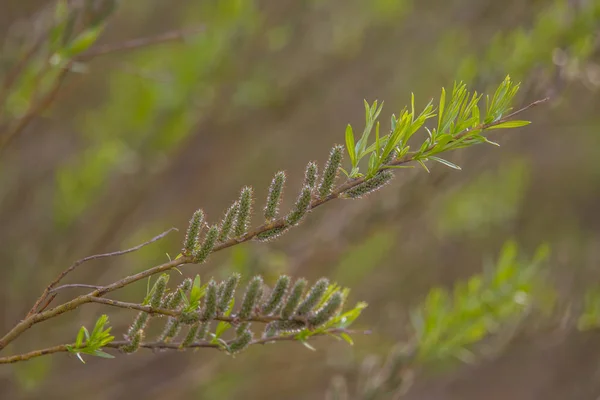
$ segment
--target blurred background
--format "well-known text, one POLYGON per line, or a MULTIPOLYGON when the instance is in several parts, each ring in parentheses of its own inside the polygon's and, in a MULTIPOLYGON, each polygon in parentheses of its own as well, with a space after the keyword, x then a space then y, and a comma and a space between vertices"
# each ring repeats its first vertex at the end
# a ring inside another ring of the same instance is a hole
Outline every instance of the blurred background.
MULTIPOLYGON (((173 226, 181 230, 156 243, 128 256, 90 262, 68 277, 68 283, 106 284, 168 260, 179 251, 188 219, 201 206, 214 223, 246 184, 254 186, 259 210, 273 173, 285 169, 289 175, 283 209, 293 204, 307 161, 324 163, 333 143, 343 143, 346 123, 361 131, 364 121, 363 99, 384 101, 382 127, 415 96, 418 108, 460 79, 477 91, 488 93, 508 75, 522 83, 517 106, 548 96, 552 99, 522 117, 534 122, 528 127, 497 132, 493 137, 502 147, 482 146, 454 151, 449 157, 462 171, 432 164, 430 175, 421 169, 400 170, 392 184, 363 200, 332 202, 314 211, 302 225, 271 244, 251 242, 215 254, 207 265, 182 267, 183 276, 225 277, 233 271, 262 275, 271 284, 281 272, 317 280, 322 275, 352 288, 351 300, 370 303, 355 327, 372 329, 372 335, 355 337, 355 346, 325 338, 315 340, 316 353, 295 342, 256 346, 234 358, 211 350, 190 353, 145 351, 111 360, 87 357, 85 366, 72 356, 60 354, 0 368, 0 399, 125 399, 133 396, 146 399, 323 399, 332 380, 346 379, 350 394, 365 360, 384 359, 393 346, 409 337, 409 309, 420 303, 433 286, 447 287, 480 271, 497 257, 507 239, 514 239, 523 255, 530 256, 541 243, 548 243, 552 253, 544 268, 555 290, 552 316, 525 320, 497 351, 470 364, 458 362, 441 373, 420 373, 405 399, 600 399, 600 338, 595 330, 580 332, 570 322, 580 310, 585 291, 598 280, 600 257, 600 98, 600 2, 596 0, 525 1, 461 0, 311 0, 79 1, 61 3, 79 19, 68 29, 88 36, 77 49, 58 46, 52 30, 61 7, 56 1, 4 0, 0 6, 0 71, 4 83, 0 92, 0 331, 4 332, 22 319, 48 282, 75 260, 91 254, 124 249, 144 241, 173 226), (64 69, 63 59, 79 56, 64 69)), ((33 328, 6 349, 12 354, 74 340, 80 325, 91 327, 101 313, 107 312, 118 340, 133 318, 131 312, 90 305, 33 328)), ((144 296, 147 282, 140 282, 112 296, 125 301, 138 301, 144 296)), ((55 303, 85 292, 74 289, 61 292, 55 303)))

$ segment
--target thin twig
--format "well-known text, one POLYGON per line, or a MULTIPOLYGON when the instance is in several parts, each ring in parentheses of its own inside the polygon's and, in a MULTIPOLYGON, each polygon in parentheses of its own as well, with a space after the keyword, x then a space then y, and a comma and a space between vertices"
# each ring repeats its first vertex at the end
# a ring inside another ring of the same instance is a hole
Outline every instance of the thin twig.
POLYGON ((54 287, 68 274, 80 265, 88 261, 98 259, 123 255, 136 251, 144 247, 161 239, 171 232, 173 231, 177 231, 177 229, 173 227, 148 241, 131 248, 124 250, 108 253, 94 255, 83 258, 75 262, 68 268, 62 272, 49 284, 28 313, 26 319, 36 312, 40 304, 47 296, 54 287))
MULTIPOLYGON (((75 343, 52 346, 51 347, 26 353, 0 358, 0 364, 6 364, 19 362, 46 355, 63 352, 69 352, 68 347, 74 347, 75 343)), ((143 348, 156 350, 160 349, 179 350, 183 350, 187 348, 210 348, 222 350, 222 345, 217 344, 206 341, 202 341, 192 343, 184 348, 181 347, 181 343, 149 342, 141 343, 139 347, 143 348)), ((271 342, 292 341, 297 341, 294 334, 289 335, 283 335, 253 340, 250 345, 266 344, 271 342)), ((334 328, 322 332, 316 333, 310 337, 322 336, 343 333, 348 334, 370 334, 370 331, 361 331, 349 330, 341 328, 334 328)), ((129 343, 126 341, 113 341, 104 347, 117 349, 129 343)), ((232 340, 225 343, 230 344, 232 340)))
POLYGON ((62 285, 54 288, 49 291, 49 293, 54 293, 61 290, 71 288, 83 288, 100 289, 104 287, 100 285, 82 284, 65 284, 67 285, 62 285))
POLYGON ((179 30, 167 32, 155 36, 132 39, 121 43, 97 46, 84 53, 77 58, 78 61, 85 61, 95 57, 112 53, 136 49, 152 45, 173 41, 182 40, 186 37, 205 31, 205 26, 184 30, 179 30))

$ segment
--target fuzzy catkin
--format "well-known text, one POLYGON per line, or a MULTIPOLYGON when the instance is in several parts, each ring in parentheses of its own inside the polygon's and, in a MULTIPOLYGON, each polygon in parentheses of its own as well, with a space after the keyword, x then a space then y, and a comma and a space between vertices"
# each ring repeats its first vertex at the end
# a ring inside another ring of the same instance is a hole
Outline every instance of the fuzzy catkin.
POLYGON ((233 297, 235 293, 235 290, 240 279, 240 274, 234 273, 228 278, 223 287, 223 290, 219 298, 218 303, 218 312, 222 313, 226 312, 233 297))
POLYGON ((239 208, 239 203, 236 201, 230 206, 226 212, 224 217, 221 223, 219 233, 217 240, 220 243, 228 240, 233 227, 233 224, 237 216, 239 208))
POLYGON ((285 172, 279 170, 275 175, 269 187, 269 191, 266 204, 264 211, 264 214, 266 221, 271 221, 276 217, 278 213, 283 191, 283 189, 286 178, 285 172))
POLYGON ((318 175, 318 167, 316 162, 312 161, 307 164, 305 171, 303 186, 307 186, 311 188, 315 188, 318 175))
POLYGON ((219 228, 215 225, 210 227, 202 244, 193 254, 193 263, 201 263, 205 261, 213 250, 219 232, 219 228))
POLYGON ((286 217, 286 223, 291 226, 298 224, 306 214, 310 208, 311 202, 312 188, 308 186, 304 186, 301 191, 297 199, 293 209, 286 217))
POLYGON ((262 308, 261 310, 263 314, 268 315, 272 314, 281 304, 287 292, 290 282, 290 277, 286 275, 281 275, 274 286, 267 302, 263 304, 262 308))
POLYGON ((318 191, 320 198, 324 198, 331 194, 338 172, 340 166, 342 161, 343 155, 343 148, 341 145, 337 145, 332 148, 329 157, 324 169, 322 178, 319 186, 318 191))
POLYGON ((256 275, 250 282, 245 293, 240 310, 238 314, 238 317, 243 320, 248 319, 253 313, 255 308, 262 296, 263 290, 263 282, 262 277, 256 275))
POLYGON ((298 279, 291 290, 289 295, 281 312, 281 317, 284 319, 289 319, 294 313, 302 297, 305 287, 306 289, 307 281, 304 279, 298 279))
POLYGON ((253 190, 251 187, 247 186, 242 189, 238 203, 239 203, 239 207, 235 224, 234 231, 234 236, 239 237, 243 236, 247 232, 251 214, 252 200, 253 190))
POLYGON ((314 327, 318 327, 324 324, 334 317, 338 311, 343 301, 343 297, 341 293, 335 292, 329 299, 324 306, 313 315, 309 319, 309 323, 314 327))
POLYGON ((350 189, 343 193, 342 197, 344 198, 355 199, 360 198, 373 192, 381 188, 390 182, 394 176, 392 172, 388 170, 383 170, 374 175, 373 177, 358 185, 350 189))
POLYGON ((217 286, 213 279, 211 280, 207 287, 204 301, 204 305, 200 319, 203 321, 208 321, 216 317, 217 311, 217 286))
POLYGON ((299 315, 305 315, 309 313, 320 301, 328 287, 329 283, 328 279, 324 278, 320 278, 312 287, 303 302, 299 305, 296 313, 299 315))
POLYGON ((246 349, 250 344, 252 340, 253 336, 251 331, 247 330, 237 336, 233 341, 229 343, 229 351, 232 355, 240 352, 246 349))
POLYGON ((182 252, 183 254, 188 255, 192 253, 197 242, 197 239, 202 229, 204 222, 204 212, 200 209, 195 212, 190 220, 186 235, 184 242, 184 246, 182 252))

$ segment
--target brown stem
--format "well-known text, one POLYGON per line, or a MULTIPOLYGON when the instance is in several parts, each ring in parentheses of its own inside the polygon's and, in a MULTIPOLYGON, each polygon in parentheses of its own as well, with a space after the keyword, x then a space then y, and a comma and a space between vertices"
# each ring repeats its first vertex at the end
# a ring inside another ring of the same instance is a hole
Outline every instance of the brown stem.
MULTIPOLYGON (((19 362, 46 355, 62 352, 68 352, 68 346, 76 346, 72 343, 68 345, 64 344, 17 355, 4 357, 0 357, 0 364, 6 364, 19 362)), ((149 342, 139 344, 141 348, 155 349, 185 350, 181 347, 181 343, 149 342)), ((266 344, 271 342, 292 341, 296 341, 295 335, 283 335, 266 338, 257 339, 251 342, 250 345, 266 344)), ((369 331, 354 331, 341 328, 335 328, 326 330, 322 332, 316 333, 311 336, 322 336, 342 333, 349 334, 369 334, 369 331)), ((219 350, 222 348, 217 344, 206 341, 192 343, 185 348, 211 348, 219 350)), ((106 345, 105 348, 111 348, 118 349, 122 346, 127 345, 128 341, 114 341, 106 345)), ((230 344, 232 341, 225 342, 230 344)))
POLYGON ((41 302, 45 300, 47 296, 62 279, 80 265, 88 261, 98 259, 123 255, 136 251, 163 238, 172 231, 178 231, 175 227, 170 229, 147 241, 134 247, 124 250, 108 253, 99 254, 86 257, 76 261, 68 268, 60 273, 46 288, 42 294, 37 300, 27 315, 26 318, 34 314, 38 308, 41 302))

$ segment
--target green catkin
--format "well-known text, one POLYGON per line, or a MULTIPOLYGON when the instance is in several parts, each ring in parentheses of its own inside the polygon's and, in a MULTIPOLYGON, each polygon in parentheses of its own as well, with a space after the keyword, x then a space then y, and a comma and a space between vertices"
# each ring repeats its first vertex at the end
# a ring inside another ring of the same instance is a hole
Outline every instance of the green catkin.
POLYGON ((178 292, 177 291, 166 294, 161 301, 161 308, 172 309, 168 306, 174 301, 175 296, 180 296, 178 292))
POLYGON ((163 296, 164 295, 169 278, 169 275, 163 273, 157 280, 154 285, 151 292, 152 294, 150 301, 150 305, 152 308, 156 308, 160 307, 163 296))
POLYGON ((318 174, 318 167, 316 163, 317 162, 312 161, 307 164, 307 166, 305 172, 304 180, 303 185, 306 186, 310 187, 314 189, 315 188, 318 174))
POLYGON ((397 154, 396 150, 392 150, 384 160, 382 160, 382 164, 384 165, 388 164, 397 158, 397 154))
POLYGON ((202 244, 193 254, 193 263, 201 263, 205 261, 213 250, 216 240, 218 235, 219 229, 216 225, 212 225, 209 229, 202 244))
POLYGON ((251 324, 250 322, 243 322, 236 327, 236 336, 237 336, 241 335, 244 331, 248 330, 251 324))
POLYGON ((323 307, 317 311, 314 315, 309 318, 309 323, 314 327, 319 327, 327 322, 336 315, 343 301, 343 297, 341 293, 335 292, 329 299, 323 307))
POLYGON ((200 341, 205 340, 206 337, 210 327, 210 321, 207 321, 200 323, 196 338, 200 341))
POLYGON ((247 330, 237 336, 234 340, 229 343, 229 350, 230 354, 235 354, 240 352, 246 349, 250 345, 253 336, 251 331, 247 330))
POLYGON ((238 314, 238 317, 243 320, 249 319, 254 312, 257 305, 261 299, 263 291, 263 279, 259 276, 255 276, 250 282, 245 293, 240 310, 238 314))
POLYGON ((288 227, 282 226, 284 227, 275 227, 259 233, 254 237, 258 241, 264 242, 272 240, 280 236, 287 231, 288 227))
POLYGON ((235 290, 240 279, 240 274, 236 273, 229 277, 225 283, 223 290, 218 302, 218 313, 222 313, 226 312, 233 297, 235 293, 235 290))
POLYGON ((274 321, 275 325, 273 329, 274 329, 278 332, 282 332, 287 333, 297 332, 305 328, 305 324, 301 321, 289 320, 274 321))
POLYGON ((161 306, 167 309, 173 310, 177 309, 180 305, 182 301, 182 297, 181 292, 185 295, 190 289, 193 283, 191 278, 187 278, 179 284, 174 292, 167 294, 163 299, 161 306))
POLYGON ((145 312, 140 312, 134 320, 134 321, 128 330, 126 336, 129 340, 130 339, 139 331, 145 329, 146 326, 149 318, 149 314, 145 312))
POLYGON ((239 203, 239 208, 236 220, 234 229, 234 233, 235 237, 241 237, 247 232, 251 214, 252 199, 253 191, 251 187, 247 186, 242 189, 240 194, 239 203))
POLYGON ((281 312, 281 317, 284 319, 289 319, 294 313, 302 297, 304 291, 307 285, 307 281, 304 279, 298 279, 291 290, 289 295, 281 312))
POLYGON ((290 277, 286 275, 279 276, 279 278, 273 288, 267 302, 263 304, 261 311, 264 315, 269 315, 273 313, 281 304, 285 295, 286 295, 290 282, 290 277))
POLYGON ((233 224, 237 216, 239 208, 239 204, 236 200, 229 208, 226 212, 224 217, 221 223, 220 228, 219 234, 217 240, 218 243, 224 242, 228 240, 233 227, 233 224))
POLYGON ((164 330, 159 340, 162 341, 167 342, 171 339, 175 337, 176 337, 180 330, 181 326, 179 319, 175 318, 169 318, 166 325, 164 330))
POLYGON ((200 209, 195 212, 190 220, 186 235, 184 242, 184 246, 182 252, 185 255, 189 255, 192 253, 197 242, 197 239, 202 229, 204 222, 204 212, 200 209))
POLYGON ((266 221, 270 221, 274 219, 277 215, 282 196, 284 184, 286 179, 285 171, 278 171, 275 175, 270 185, 266 205, 264 210, 264 214, 266 221))
POLYGON ((141 342, 143 338, 143 330, 139 330, 133 334, 129 339, 129 343, 123 346, 121 346, 121 350, 126 353, 129 354, 136 352, 139 348, 141 342))
POLYGON ((178 319, 182 324, 187 325, 192 325, 196 323, 199 319, 199 314, 196 312, 185 312, 181 313, 178 319))
POLYGON ((324 198, 331 194, 338 172, 340 166, 342 161, 343 155, 343 148, 341 145, 337 145, 332 148, 329 157, 324 169, 322 178, 319 186, 318 191, 320 198, 324 198))
POLYGON ((329 285, 329 281, 325 278, 321 278, 315 283, 302 303, 299 305, 296 313, 299 315, 305 315, 312 311, 314 307, 318 305, 329 285))
POLYGON ((186 336, 182 342, 180 346, 180 348, 184 348, 190 346, 196 339, 198 331, 200 327, 200 322, 197 322, 190 326, 190 327, 186 336))
POLYGON ((207 287, 205 296, 204 305, 201 316, 201 321, 208 321, 216 317, 217 311, 217 305, 218 300, 217 295, 217 286, 214 280, 211 280, 207 287))
POLYGON ((390 182, 394 176, 392 172, 388 170, 384 170, 379 172, 371 178, 349 190, 343 193, 342 197, 350 199, 357 199, 376 191, 384 186, 390 182))
POLYGON ((310 208, 311 202, 311 196, 312 188, 308 186, 304 186, 301 191, 297 199, 293 209, 286 218, 287 225, 293 226, 299 223, 306 214, 310 208))
POLYGON ((277 335, 279 331, 278 332, 276 320, 267 324, 263 333, 263 338, 269 338, 277 335))

